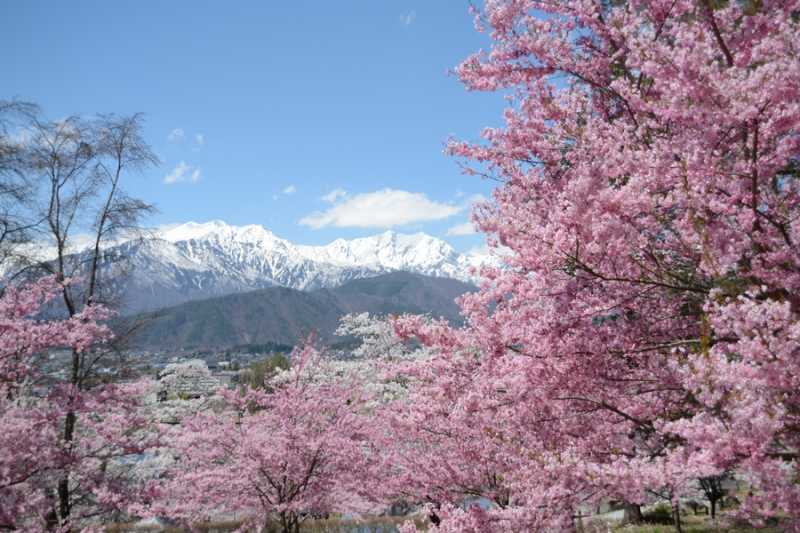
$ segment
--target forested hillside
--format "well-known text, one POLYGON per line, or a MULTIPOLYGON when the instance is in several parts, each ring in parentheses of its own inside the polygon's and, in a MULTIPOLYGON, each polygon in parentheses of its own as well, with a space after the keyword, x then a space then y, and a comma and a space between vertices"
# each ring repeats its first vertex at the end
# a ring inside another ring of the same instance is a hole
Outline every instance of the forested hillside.
POLYGON ((403 272, 396 272, 375 277, 355 280, 336 288, 306 291, 277 287, 186 303, 133 318, 143 323, 134 340, 135 346, 158 350, 226 348, 243 344, 259 344, 271 342, 293 345, 313 333, 323 342, 334 341, 334 332, 341 317, 347 313, 366 312, 382 315, 411 313, 442 317, 454 323, 460 323, 460 310, 454 299, 463 294, 475 290, 474 286, 452 279, 431 277, 403 272))

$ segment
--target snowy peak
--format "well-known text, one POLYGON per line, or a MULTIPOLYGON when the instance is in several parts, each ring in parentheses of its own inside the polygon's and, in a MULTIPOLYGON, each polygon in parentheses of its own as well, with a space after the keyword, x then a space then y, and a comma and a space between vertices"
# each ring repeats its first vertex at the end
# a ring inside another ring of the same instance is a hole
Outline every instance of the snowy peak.
POLYGON ((446 242, 423 233, 405 234, 388 231, 374 236, 350 240, 338 239, 325 246, 296 245, 278 237, 261 225, 233 226, 217 220, 204 223, 190 222, 156 231, 157 237, 180 246, 193 254, 201 243, 238 255, 244 252, 271 255, 277 253, 292 257, 297 260, 306 260, 341 267, 371 268, 380 271, 407 270, 450 277, 467 278, 466 271, 459 276, 452 273, 436 273, 437 268, 449 263, 458 264, 460 255, 446 242))
POLYGON ((400 270, 429 269, 457 259, 458 254, 445 242, 423 233, 405 235, 388 231, 379 235, 347 241, 343 239, 339 239, 325 246, 315 247, 305 246, 301 248, 302 252, 311 259, 332 263, 330 264, 400 270))
POLYGON ((234 226, 215 220, 202 223, 191 222, 158 228, 149 233, 153 238, 128 240, 108 247, 102 273, 118 293, 123 302, 123 313, 147 311, 188 301, 276 286, 305 290, 336 287, 349 281, 399 271, 474 282, 470 268, 485 263, 485 258, 470 254, 459 254, 446 242, 423 233, 407 235, 388 231, 374 236, 350 240, 338 239, 324 246, 298 245, 279 237, 260 225, 234 226), (119 258, 123 258, 130 268, 120 269, 119 258))
POLYGON ((173 226, 169 226, 158 230, 156 234, 159 238, 173 243, 194 240, 212 240, 218 242, 267 243, 287 243, 262 226, 258 225, 236 226, 231 226, 220 220, 215 220, 204 223, 189 222, 173 226))

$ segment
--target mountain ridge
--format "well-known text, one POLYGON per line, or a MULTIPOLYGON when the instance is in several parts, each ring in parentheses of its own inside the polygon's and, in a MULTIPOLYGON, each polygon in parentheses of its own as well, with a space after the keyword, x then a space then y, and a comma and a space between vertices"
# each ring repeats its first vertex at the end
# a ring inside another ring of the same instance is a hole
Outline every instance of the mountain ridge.
MULTIPOLYGON (((348 240, 340 238, 321 246, 300 245, 279 237, 265 227, 258 225, 234 226, 218 219, 202 223, 190 222, 146 230, 147 238, 124 236, 105 246, 100 263, 100 276, 105 292, 101 301, 112 301, 123 315, 132 315, 195 300, 279 286, 308 291, 323 288, 333 288, 353 280, 399 271, 475 283, 473 268, 495 261, 491 256, 471 253, 459 253, 447 242, 423 233, 405 234, 387 231, 376 235, 348 240)), ((76 236, 69 260, 76 268, 74 277, 81 279, 81 265, 86 265, 87 240, 76 236)), ((32 243, 27 253, 42 260, 54 257, 54 250, 40 243, 32 243)))
POLYGON ((454 323, 461 322, 460 309, 454 300, 465 293, 475 290, 475 286, 449 278, 440 278, 405 272, 394 272, 373 277, 353 280, 338 287, 304 291, 283 287, 274 287, 184 303, 134 317, 142 324, 133 340, 133 347, 155 350, 202 350, 227 348, 235 345, 272 343, 292 346, 313 332, 323 342, 332 341, 340 319, 344 314, 366 312, 380 315, 410 313, 442 317, 454 323))
POLYGON ((126 315, 145 312, 194 300, 279 286, 302 290, 337 287, 349 281, 397 271, 475 282, 471 269, 491 261, 490 256, 457 253, 447 242, 423 233, 405 234, 387 231, 377 235, 349 240, 338 239, 324 246, 299 245, 282 238, 260 225, 234 226, 218 220, 204 223, 190 222, 154 230, 152 238, 141 240, 123 240, 105 249, 101 270, 102 276, 111 281, 120 302, 121 312, 126 315), (122 276, 120 266, 123 256, 128 267, 122 276))

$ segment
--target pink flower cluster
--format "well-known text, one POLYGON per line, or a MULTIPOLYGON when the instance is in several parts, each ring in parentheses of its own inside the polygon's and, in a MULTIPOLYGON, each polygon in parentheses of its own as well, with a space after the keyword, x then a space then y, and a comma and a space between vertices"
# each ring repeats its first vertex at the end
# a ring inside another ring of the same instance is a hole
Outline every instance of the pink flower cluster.
POLYGON ((52 278, 45 278, 23 288, 6 287, 0 300, 0 451, 0 528, 36 531, 82 523, 82 519, 122 510, 137 499, 137 487, 130 483, 129 469, 114 468, 115 460, 142 452, 156 442, 155 434, 145 431, 147 422, 139 413, 139 403, 147 384, 103 385, 86 391, 63 383, 44 383, 49 377, 40 373, 36 357, 54 348, 71 350, 78 354, 111 336, 108 328, 97 321, 108 317, 108 313, 100 307, 88 307, 71 319, 43 321, 37 318, 44 304, 57 294, 60 287, 52 278), (69 517, 60 515, 54 494, 59 479, 69 478, 75 504, 69 517), (77 419, 75 438, 68 442, 63 439, 63 421, 71 411, 77 419))
MULTIPOLYGON (((187 417, 175 434, 176 462, 163 478, 144 484, 153 501, 135 506, 139 513, 164 513, 188 522, 222 516, 279 519, 283 531, 297 531, 302 520, 331 512, 366 511, 376 504, 401 500, 423 506, 439 531, 572 531, 578 513, 610 500, 642 505, 658 495, 676 504, 702 479, 733 471, 749 494, 737 511, 755 524, 780 516, 787 528, 800 528, 800 490, 797 460, 800 446, 800 0, 718 1, 706 0, 487 0, 475 23, 492 38, 492 49, 466 59, 457 71, 469 90, 505 91, 510 100, 504 127, 485 130, 483 143, 450 142, 448 152, 464 159, 468 173, 495 176, 502 183, 473 216, 493 248, 503 248, 501 268, 484 268, 480 291, 461 298, 466 325, 458 327, 420 317, 402 317, 393 324, 399 341, 362 318, 349 324, 375 338, 363 348, 396 351, 397 368, 321 378, 319 356, 309 345, 292 355, 292 369, 261 390, 223 391, 224 408, 187 417), (407 358, 408 339, 419 341, 425 350, 407 358), (390 385, 393 393, 376 402, 364 390, 385 391, 390 385), (381 382, 371 388, 350 378, 357 374, 381 382)), ((99 509, 117 509, 135 484, 103 467, 113 458, 145 449, 150 433, 123 387, 104 387, 88 392, 58 386, 34 400, 22 392, 35 373, 29 357, 49 347, 66 345, 78 353, 108 334, 91 313, 68 321, 38 322, 32 318, 52 288, 44 281, 22 292, 7 288, 0 305, 0 527, 19 527, 19 517, 45 524, 54 479, 67 471, 99 509), (67 447, 59 440, 59 421, 66 410, 79 414, 84 433, 67 447)))
POLYGON ((253 528, 263 524, 264 520, 276 519, 284 531, 295 531, 306 518, 326 516, 330 512, 362 512, 370 509, 369 487, 374 454, 369 439, 371 419, 359 410, 363 404, 359 385, 336 379, 321 381, 313 374, 319 369, 319 354, 311 345, 293 352, 291 374, 272 384, 270 389, 220 390, 226 404, 220 412, 202 412, 184 420, 174 444, 180 456, 164 481, 158 483, 159 501, 150 512, 154 514, 165 514, 190 524, 222 517, 243 517, 253 528))
POLYGON ((495 176, 502 184, 473 217, 495 247, 504 247, 504 267, 485 270, 481 292, 462 298, 468 325, 459 329, 411 318, 397 322, 398 332, 439 350, 414 372, 419 384, 403 406, 393 406, 394 438, 412 435, 393 457, 397 493, 446 504, 477 496, 493 503, 485 517, 509 531, 570 529, 578 509, 611 499, 643 504, 655 492, 676 501, 701 477, 733 471, 748 484, 750 495, 740 512, 755 522, 777 515, 800 521, 797 457, 800 446, 800 141, 800 1, 718 2, 699 0, 564 1, 488 0, 477 21, 494 40, 491 50, 468 58, 457 70, 468 89, 511 92, 504 128, 486 129, 483 143, 450 142, 449 153, 465 159, 469 173, 495 176))

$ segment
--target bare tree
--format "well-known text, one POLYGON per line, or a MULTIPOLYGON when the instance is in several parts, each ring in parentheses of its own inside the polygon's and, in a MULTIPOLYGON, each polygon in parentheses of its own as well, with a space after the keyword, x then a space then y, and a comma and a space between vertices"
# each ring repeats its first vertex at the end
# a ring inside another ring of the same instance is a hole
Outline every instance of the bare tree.
POLYGON ((33 188, 25 169, 25 131, 24 124, 25 118, 37 112, 37 108, 34 104, 18 101, 0 101, 0 266, 4 266, 6 260, 12 257, 18 245, 28 242, 30 238, 30 230, 36 225, 37 221, 30 211, 30 200, 33 188))
MULTIPOLYGON (((88 120, 76 116, 57 121, 42 120, 34 108, 26 112, 29 139, 13 156, 16 160, 14 170, 30 188, 25 193, 24 207, 31 210, 31 230, 36 240, 54 247, 52 255, 45 257, 27 256, 25 267, 28 275, 50 274, 60 281, 76 278, 79 282, 62 285, 61 296, 63 307, 60 313, 71 317, 92 305, 115 306, 114 292, 108 290, 105 277, 110 264, 118 265, 123 262, 107 249, 119 238, 130 239, 141 235, 140 225, 144 217, 154 211, 152 206, 125 193, 122 184, 129 175, 157 164, 158 160, 142 136, 142 115, 128 116, 104 115, 88 120)), ((69 383, 79 389, 88 389, 98 381, 96 369, 102 359, 114 354, 113 350, 98 349, 71 353, 67 374, 69 383)), ((70 484, 69 472, 58 481, 56 514, 62 522, 67 522, 76 500, 82 498, 70 484)), ((75 437, 77 417, 73 411, 65 415, 62 438, 67 446, 75 437)), ((120 275, 117 267, 114 276, 120 275)))
POLYGON ((141 135, 142 116, 137 114, 129 117, 105 115, 90 121, 75 117, 53 122, 44 122, 33 116, 31 122, 33 138, 26 152, 25 168, 34 175, 38 186, 37 199, 40 223, 37 227, 39 240, 53 246, 52 258, 30 261, 36 268, 62 279, 80 277, 84 282, 64 290, 63 299, 67 313, 72 316, 84 306, 99 303, 112 306, 101 279, 103 263, 113 260, 104 252, 118 238, 131 238, 142 235, 141 220, 153 211, 152 206, 125 193, 121 183, 125 176, 159 162, 141 135))

